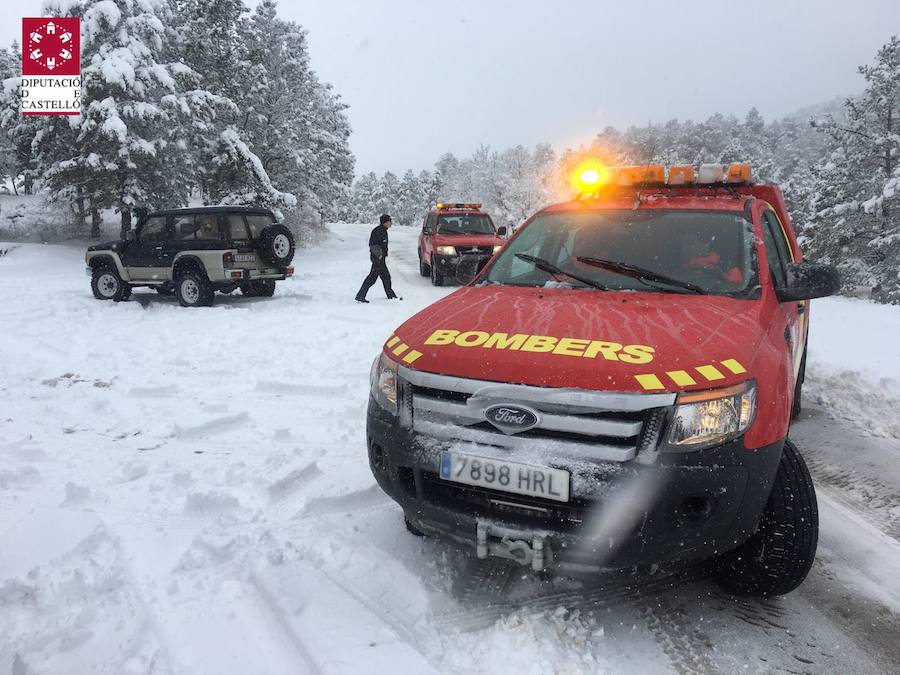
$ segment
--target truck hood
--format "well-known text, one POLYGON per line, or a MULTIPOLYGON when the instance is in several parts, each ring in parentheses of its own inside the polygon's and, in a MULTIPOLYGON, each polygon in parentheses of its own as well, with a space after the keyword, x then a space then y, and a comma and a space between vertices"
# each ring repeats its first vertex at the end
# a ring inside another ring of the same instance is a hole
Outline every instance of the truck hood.
POLYGON ((717 296, 486 286, 463 288, 408 319, 386 342, 385 353, 408 368, 458 377, 540 386, 630 392, 680 391, 706 389, 740 382, 752 376, 754 357, 764 336, 761 302, 717 296))

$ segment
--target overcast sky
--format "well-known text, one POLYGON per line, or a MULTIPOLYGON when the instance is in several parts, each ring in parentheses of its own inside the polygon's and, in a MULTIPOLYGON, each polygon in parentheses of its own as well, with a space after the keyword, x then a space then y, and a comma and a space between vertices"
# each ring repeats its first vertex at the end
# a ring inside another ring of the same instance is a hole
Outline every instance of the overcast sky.
MULTIPOLYGON (((876 50, 900 29, 900 0, 755 0, 748 2, 673 0, 566 1, 534 0, 280 0, 280 13, 308 28, 313 67, 344 97, 353 128, 351 146, 357 157, 357 172, 429 168, 443 151, 466 155, 483 143, 496 148, 547 141, 559 150, 587 142, 605 125, 620 126, 678 118, 702 119, 716 112, 742 114, 755 105, 767 119, 862 89, 856 66, 873 61, 876 50)), ((20 35, 19 15, 40 15, 41 0, 0 0, 4 19, 0 27, 0 40, 7 44, 20 35)))

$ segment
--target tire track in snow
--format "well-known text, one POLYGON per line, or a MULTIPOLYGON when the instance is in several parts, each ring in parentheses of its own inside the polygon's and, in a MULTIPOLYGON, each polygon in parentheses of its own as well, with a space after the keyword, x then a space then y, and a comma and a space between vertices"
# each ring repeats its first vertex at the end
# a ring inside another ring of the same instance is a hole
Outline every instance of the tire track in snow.
POLYGON ((508 575, 504 576, 496 571, 489 571, 488 575, 500 581, 500 586, 492 586, 488 579, 480 579, 473 584, 475 592, 470 594, 467 588, 458 608, 448 611, 434 614, 429 617, 429 623, 441 630, 451 628, 465 632, 487 628, 506 616, 518 612, 535 613, 554 610, 560 607, 589 613, 623 604, 638 607, 647 599, 669 591, 672 587, 703 577, 698 570, 690 570, 661 575, 657 578, 641 580, 621 575, 616 578, 590 582, 571 589, 548 592, 540 588, 521 597, 510 597, 507 591, 512 578, 520 568, 510 567, 508 575), (486 597, 479 594, 479 589, 491 594, 486 597))
POLYGON ((371 511, 391 507, 394 503, 383 492, 378 485, 373 485, 367 488, 336 496, 319 497, 308 500, 304 507, 297 515, 301 518, 319 517, 331 514, 353 512, 358 515, 371 511))

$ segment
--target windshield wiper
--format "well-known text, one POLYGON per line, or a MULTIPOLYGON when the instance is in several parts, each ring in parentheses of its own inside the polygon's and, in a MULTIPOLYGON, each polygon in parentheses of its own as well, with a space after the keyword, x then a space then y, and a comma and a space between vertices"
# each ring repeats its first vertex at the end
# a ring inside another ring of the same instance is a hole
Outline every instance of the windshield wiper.
MULTIPOLYGON (((663 283, 698 294, 708 294, 703 288, 695 284, 664 275, 644 268, 627 263, 607 260, 591 257, 584 257, 578 256, 577 261, 594 266, 635 279, 647 285, 663 283)), ((658 286, 651 286, 658 289, 658 286)))
POLYGON ((547 273, 555 277, 564 276, 575 280, 599 290, 610 290, 609 288, 599 283, 564 270, 543 259, 524 253, 515 253, 516 257, 532 264, 538 269, 547 273))

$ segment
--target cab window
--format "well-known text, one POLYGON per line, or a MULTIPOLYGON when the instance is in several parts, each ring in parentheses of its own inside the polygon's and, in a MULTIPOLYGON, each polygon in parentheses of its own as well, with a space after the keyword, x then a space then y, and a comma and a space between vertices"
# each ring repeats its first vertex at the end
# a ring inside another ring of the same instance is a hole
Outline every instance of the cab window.
POLYGON ((482 214, 449 214, 438 216, 438 234, 450 235, 467 234, 485 234, 490 235, 494 233, 494 229, 489 216, 482 214))
POLYGON ((142 226, 140 237, 142 241, 153 242, 164 241, 167 239, 166 220, 166 216, 156 216, 147 219, 142 226))
POLYGON ((769 268, 775 287, 783 287, 786 282, 786 266, 791 260, 790 252, 781 227, 773 211, 765 211, 763 215, 763 232, 769 268))
POLYGON ((538 286, 559 285, 590 289, 594 288, 576 277, 613 290, 657 292, 684 292, 675 285, 639 279, 595 264, 604 260, 606 265, 622 264, 698 287, 707 293, 755 298, 758 294, 758 278, 754 253, 755 239, 751 222, 742 212, 704 211, 676 209, 572 211, 539 215, 505 247, 491 265, 484 278, 488 282, 512 285, 538 286), (553 275, 518 257, 519 252, 536 257, 560 269, 561 273, 553 275))

